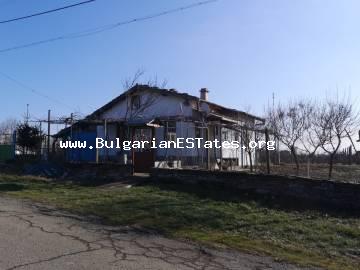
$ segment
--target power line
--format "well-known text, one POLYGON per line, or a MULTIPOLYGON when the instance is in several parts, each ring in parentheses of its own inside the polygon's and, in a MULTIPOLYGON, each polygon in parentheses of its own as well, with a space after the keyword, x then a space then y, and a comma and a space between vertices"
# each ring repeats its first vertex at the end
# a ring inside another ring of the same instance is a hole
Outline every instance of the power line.
POLYGON ((61 101, 51 97, 29 86, 10 76, 0 71, 0 75, 5 78, 11 81, 16 84, 22 88, 31 92, 33 92, 32 93, 47 99, 58 104, 66 107, 72 110, 75 110, 76 112, 76 109, 61 101))
POLYGON ((220 0, 206 0, 208 1, 203 1, 173 9, 168 10, 161 12, 136 18, 123 21, 112 24, 102 26, 74 33, 51 38, 33 42, 17 46, 15 46, 3 49, 0 50, 0 53, 3 53, 16 50, 35 46, 47 43, 55 42, 57 41, 70 39, 81 38, 87 36, 98 34, 102 32, 112 30, 121 26, 130 24, 150 20, 159 17, 179 12, 197 7, 219 1, 220 0))
POLYGON ((0 21, 0 24, 3 24, 21 20, 28 19, 34 17, 43 15, 51 13, 56 12, 67 9, 82 5, 90 3, 95 1, 97 0, 89 0, 85 1, 70 5, 54 9, 36 13, 34 14, 29 15, 11 19, 0 21))

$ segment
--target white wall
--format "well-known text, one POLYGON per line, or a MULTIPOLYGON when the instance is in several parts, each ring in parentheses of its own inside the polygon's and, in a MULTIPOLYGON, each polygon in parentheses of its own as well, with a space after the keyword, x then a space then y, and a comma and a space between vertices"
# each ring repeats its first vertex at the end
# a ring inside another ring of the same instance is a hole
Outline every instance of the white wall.
MULTIPOLYGON (((183 157, 181 156, 195 157, 199 155, 198 149, 194 148, 175 149, 171 148, 172 149, 157 149, 157 156, 173 156, 178 157, 176 156, 183 157)), ((185 139, 188 138, 194 138, 195 136, 195 127, 194 123, 190 122, 178 121, 176 123, 176 137, 179 138, 184 138, 184 147, 185 145, 185 139)), ((161 127, 156 129, 156 141, 158 142, 164 140, 164 132, 165 128, 161 127)))
MULTIPOLYGON (((191 105, 186 105, 183 98, 169 95, 170 96, 164 96, 160 94, 150 94, 146 92, 140 92, 142 103, 152 95, 156 95, 156 100, 152 105, 145 109, 143 113, 138 118, 149 119, 157 117, 173 117, 178 116, 191 117, 193 113, 191 105)), ((161 149, 157 148, 157 156, 170 156, 189 157, 206 156, 206 149, 199 149, 195 148, 191 149, 161 149)), ((111 108, 103 113, 99 118, 102 119, 123 120, 126 115, 128 101, 124 100, 115 105, 111 108)), ((191 122, 177 121, 177 138, 195 138, 195 124, 191 122)), ((249 165, 248 157, 246 152, 239 148, 240 149, 222 149, 222 154, 223 158, 237 158, 240 166, 243 160, 243 165, 249 165)), ((109 140, 115 140, 117 134, 115 125, 108 125, 108 136, 109 140)), ((155 137, 158 142, 164 139, 164 127, 155 128, 155 137)), ((99 151, 99 155, 101 156, 106 154, 110 156, 116 155, 119 150, 117 149, 111 149, 107 150, 103 149, 99 151)), ((235 136, 235 132, 231 130, 228 130, 228 141, 235 140, 240 140, 240 138, 235 136)), ((104 129, 102 125, 97 128, 98 136, 104 138, 104 129)), ((208 111, 209 109, 208 104, 202 103, 202 110, 208 111)), ((219 141, 222 133, 216 137, 219 141)), ((220 159, 220 154, 218 151, 216 155, 220 159)), ((204 132, 203 137, 206 139, 204 132)))
MULTIPOLYGON (((163 96, 159 94, 151 94, 152 95, 156 95, 155 101, 152 105, 145 109, 143 113, 138 117, 141 118, 148 119, 153 117, 157 117, 184 116, 192 116, 192 109, 190 105, 185 105, 182 98, 173 96, 163 96)), ((100 118, 105 119, 123 119, 126 115, 127 107, 127 103, 124 99, 124 101, 120 102, 102 114, 100 118)), ((148 93, 141 93, 141 102, 143 102, 150 98, 148 93)))

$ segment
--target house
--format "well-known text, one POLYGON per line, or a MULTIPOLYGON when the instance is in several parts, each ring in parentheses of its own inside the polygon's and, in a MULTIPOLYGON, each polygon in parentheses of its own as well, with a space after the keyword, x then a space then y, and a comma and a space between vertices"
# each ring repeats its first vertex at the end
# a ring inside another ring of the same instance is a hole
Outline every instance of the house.
MULTIPOLYGON (((209 101, 209 91, 205 88, 201 89, 199 98, 185 93, 180 93, 174 89, 162 89, 145 85, 136 85, 89 115, 84 119, 59 132, 55 137, 61 140, 67 139, 76 140, 85 140, 94 145, 95 138, 103 138, 106 142, 115 141, 117 137, 119 141, 130 140, 150 141, 154 138, 157 142, 163 140, 174 141, 178 138, 199 138, 210 141, 238 141, 244 145, 250 138, 255 139, 264 123, 262 118, 238 110, 227 108, 209 101)), ((145 171, 152 167, 191 167, 211 169, 221 169, 230 167, 239 168, 247 167, 250 163, 256 164, 256 151, 248 152, 240 147, 236 149, 212 148, 212 149, 196 146, 192 148, 159 148, 155 149, 147 148, 127 150, 117 148, 87 149, 68 149, 66 155, 68 160, 75 161, 98 161, 133 163, 136 171, 145 171)))

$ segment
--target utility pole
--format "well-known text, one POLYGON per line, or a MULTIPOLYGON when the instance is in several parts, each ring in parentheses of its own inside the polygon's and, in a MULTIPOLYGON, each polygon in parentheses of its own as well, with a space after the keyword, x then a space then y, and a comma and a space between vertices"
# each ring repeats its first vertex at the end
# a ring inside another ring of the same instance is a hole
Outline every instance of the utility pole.
POLYGON ((70 122, 70 136, 72 142, 73 136, 73 113, 71 113, 70 122))
MULTIPOLYGON (((223 167, 223 150, 224 149, 220 148, 220 166, 219 170, 222 171, 223 167)), ((223 141, 222 140, 222 127, 221 125, 219 129, 220 139, 220 145, 222 146, 223 141)))
POLYGON ((25 119, 25 123, 28 124, 29 118, 29 104, 25 104, 27 105, 26 115, 25 119))
MULTIPOLYGON (((40 157, 43 156, 43 141, 41 141, 40 145, 39 154, 40 152, 40 157)), ((39 121, 39 130, 41 137, 43 133, 42 132, 42 121, 39 121)))
POLYGON ((47 159, 49 159, 50 149, 50 131, 51 133, 50 129, 51 125, 50 120, 51 114, 51 110, 48 110, 48 122, 47 120, 48 126, 47 142, 47 159))
MULTIPOLYGON (((108 128, 108 122, 106 118, 104 121, 104 134, 105 142, 109 141, 108 140, 108 131, 107 126, 108 128)), ((109 151, 107 147, 106 146, 105 153, 105 158, 106 162, 108 158, 108 153, 109 151)))

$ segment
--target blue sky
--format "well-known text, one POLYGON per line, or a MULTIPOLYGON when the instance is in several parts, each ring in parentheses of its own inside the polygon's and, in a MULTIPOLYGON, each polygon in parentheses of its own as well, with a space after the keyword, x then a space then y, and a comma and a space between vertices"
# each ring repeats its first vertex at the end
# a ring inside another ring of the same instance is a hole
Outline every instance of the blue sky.
MULTIPOLYGON (((220 0, 215 3, 149 21, 132 24, 93 36, 57 42, 0 54, 0 71, 53 98, 65 103, 86 115, 121 93, 123 80, 133 74, 139 67, 147 70, 146 77, 157 76, 160 80, 167 79, 169 88, 197 95, 200 88, 207 87, 210 91, 210 100, 237 109, 251 109, 252 113, 261 115, 275 91, 276 101, 283 101, 290 98, 305 97, 321 98, 337 89, 351 95, 354 100, 359 99, 360 79, 360 15, 360 0, 220 0)), ((197 2, 194 0, 123 0, 98 0, 93 3, 64 11, 26 20, 0 25, 0 49, 40 40, 162 11, 197 2)), ((31 115, 38 118, 45 117, 49 108, 58 116, 70 114, 72 109, 44 98, 20 87, 0 75, 0 121, 11 116, 21 119, 29 102, 31 115)), ((0 0, 0 21, 81 1, 79 0, 0 0)))

